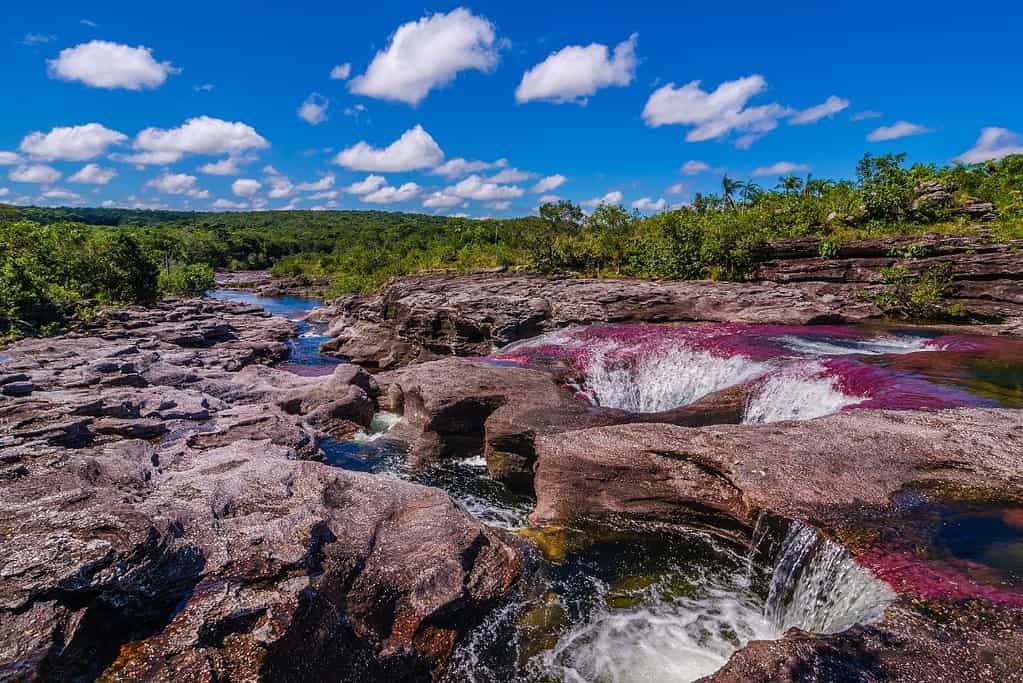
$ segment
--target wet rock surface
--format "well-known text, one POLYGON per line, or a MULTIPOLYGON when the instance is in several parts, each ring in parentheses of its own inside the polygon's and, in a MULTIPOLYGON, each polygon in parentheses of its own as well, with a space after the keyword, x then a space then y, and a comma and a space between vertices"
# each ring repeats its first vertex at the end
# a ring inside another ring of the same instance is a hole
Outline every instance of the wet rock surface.
POLYGON ((594 428, 538 439, 536 472, 537 506, 532 518, 534 523, 564 525, 578 519, 622 516, 699 528, 733 539, 750 538, 761 517, 808 522, 854 551, 860 563, 894 587, 900 596, 880 622, 828 636, 813 636, 794 629, 783 640, 756 642, 739 651, 711 681, 953 680, 1013 681, 1023 662, 1023 583, 941 554, 933 519, 920 510, 926 501, 999 501, 1013 511, 1023 504, 1023 484, 1017 476, 1023 463, 1023 422, 1020 411, 961 409, 941 411, 854 411, 803 422, 756 426, 723 426, 689 429, 667 425, 635 424, 594 428))
POLYGON ((87 329, 58 338, 26 340, 6 348, 0 366, 4 394, 0 399, 0 555, 0 679, 13 680, 324 680, 426 680, 442 672, 459 636, 510 590, 520 571, 521 557, 502 534, 472 519, 441 490, 334 468, 318 462, 320 438, 367 422, 375 404, 376 383, 359 368, 341 365, 331 377, 298 377, 270 366, 287 356, 293 325, 256 307, 213 300, 169 301, 151 309, 108 312, 87 329))
POLYGON ((749 283, 574 278, 565 276, 494 274, 452 275, 400 278, 389 283, 379 295, 347 296, 336 300, 320 316, 333 318, 324 352, 370 367, 388 368, 450 355, 463 356, 486 355, 506 344, 566 326, 602 323, 691 321, 744 322, 792 325, 854 323, 880 319, 884 313, 870 302, 870 295, 882 290, 881 268, 902 264, 916 275, 943 263, 951 263, 955 287, 950 301, 998 324, 987 325, 988 333, 1023 334, 1023 308, 1018 285, 1023 279, 1023 250, 1018 243, 996 243, 984 236, 925 236, 909 239, 856 241, 842 245, 832 258, 822 258, 819 240, 786 240, 767 245, 764 262, 749 283))

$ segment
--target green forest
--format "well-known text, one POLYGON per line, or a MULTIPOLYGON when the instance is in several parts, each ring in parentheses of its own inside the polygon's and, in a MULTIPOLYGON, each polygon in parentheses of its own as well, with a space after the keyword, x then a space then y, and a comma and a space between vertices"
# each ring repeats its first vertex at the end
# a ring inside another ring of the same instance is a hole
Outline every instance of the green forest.
POLYGON ((689 204, 647 218, 620 206, 597 206, 590 214, 568 201, 542 205, 534 217, 483 220, 379 211, 280 211, 213 213, 92 208, 47 208, 0 205, 0 337, 56 333, 110 303, 147 303, 166 295, 192 295, 212 287, 214 270, 270 269, 279 276, 312 275, 330 278, 335 294, 373 291, 394 276, 437 270, 464 272, 504 266, 527 270, 647 278, 744 280, 757 268, 764 243, 793 236, 819 238, 822 258, 836 253, 843 242, 859 238, 939 232, 970 232, 983 223, 995 240, 1023 239, 1023 155, 971 166, 906 165, 904 155, 863 156, 853 179, 836 181, 788 175, 771 188, 724 176, 718 193, 697 194, 689 204))

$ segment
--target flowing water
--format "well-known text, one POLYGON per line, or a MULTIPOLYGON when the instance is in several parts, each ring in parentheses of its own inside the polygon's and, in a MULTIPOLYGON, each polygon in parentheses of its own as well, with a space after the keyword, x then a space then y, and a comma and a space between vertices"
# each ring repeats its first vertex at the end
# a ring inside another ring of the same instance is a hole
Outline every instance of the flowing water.
POLYGON ((752 423, 814 418, 854 408, 920 409, 965 406, 1023 406, 1023 343, 997 338, 935 335, 915 330, 869 330, 846 326, 801 327, 745 324, 671 325, 632 325, 587 326, 559 331, 508 346, 492 356, 491 361, 551 369, 570 378, 569 383, 595 405, 641 413, 654 413, 689 405, 714 392, 743 385, 748 396, 744 420, 752 423))
MULTIPOLYGON (((836 544, 796 521, 778 533, 761 515, 754 530, 752 549, 736 547, 702 533, 644 527, 625 521, 557 530, 529 529, 526 521, 535 501, 488 478, 482 457, 455 460, 414 472, 406 464, 407 445, 389 436, 400 416, 381 412, 370 427, 347 441, 325 441, 326 461, 336 466, 440 487, 480 521, 515 532, 532 542, 535 569, 516 597, 494 611, 460 643, 447 677, 449 681, 611 683, 694 680, 720 669, 735 651, 752 640, 780 638, 792 626, 819 633, 833 633, 880 618, 895 594, 836 544)), ((870 334, 848 328, 794 328, 736 325, 704 326, 624 326, 564 331, 509 347, 492 357, 493 362, 570 369, 587 401, 637 412, 655 412, 689 404, 714 391, 743 383, 750 387, 745 420, 752 422, 805 419, 864 406, 904 407, 1014 404, 1013 373, 1023 366, 1023 354, 976 339, 940 338, 901 332, 870 334), (1009 363, 1011 374, 977 379, 964 357, 1009 363), (927 359, 937 359, 951 347, 958 355, 955 368, 935 372, 927 359)), ((293 346, 292 372, 335 362, 316 353, 322 329, 300 322, 301 335, 293 346)), ((965 516, 944 531, 949 545, 970 556, 993 551, 971 547, 968 538, 977 525, 998 523, 965 516)), ((316 302, 291 299, 269 300, 233 293, 224 297, 259 304, 295 320, 316 302)), ((1021 513, 1009 518, 1017 526, 996 549, 1015 572, 1021 513)))

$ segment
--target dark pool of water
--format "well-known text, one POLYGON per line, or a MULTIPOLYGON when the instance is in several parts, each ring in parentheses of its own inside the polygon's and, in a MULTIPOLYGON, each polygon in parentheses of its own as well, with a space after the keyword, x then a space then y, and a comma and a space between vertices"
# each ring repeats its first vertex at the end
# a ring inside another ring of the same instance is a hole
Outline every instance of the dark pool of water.
POLYGON ((1023 580, 1023 508, 998 507, 960 509, 950 508, 945 512, 935 540, 946 548, 953 556, 978 563, 995 569, 1012 579, 1023 580))

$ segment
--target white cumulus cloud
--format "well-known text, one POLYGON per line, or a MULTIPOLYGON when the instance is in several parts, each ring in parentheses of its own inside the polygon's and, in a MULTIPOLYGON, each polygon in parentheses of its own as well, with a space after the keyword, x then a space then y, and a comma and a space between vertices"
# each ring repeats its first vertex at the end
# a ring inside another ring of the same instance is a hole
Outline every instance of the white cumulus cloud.
POLYGON ((342 63, 344 64, 335 65, 331 70, 329 76, 333 80, 345 80, 349 78, 351 71, 351 63, 342 63))
POLYGON ((435 88, 451 82, 460 71, 471 70, 490 72, 498 61, 495 28, 491 22, 463 8, 458 8, 446 14, 438 13, 399 26, 385 49, 377 53, 365 73, 352 79, 348 85, 351 92, 371 97, 417 105, 435 88))
POLYGON ((594 207, 604 204, 607 205, 620 205, 624 198, 624 194, 618 190, 609 192, 602 197, 598 197, 587 200, 581 203, 585 206, 594 207))
POLYGON ((231 156, 215 162, 211 162, 203 165, 198 168, 199 172, 209 175, 224 176, 238 175, 242 172, 241 167, 242 164, 251 162, 255 159, 250 156, 231 156))
POLYGON ((677 88, 671 82, 652 93, 641 114, 648 126, 679 125, 690 126, 685 139, 691 143, 728 137, 731 133, 741 133, 734 143, 741 148, 746 148, 756 139, 777 127, 778 119, 793 114, 792 110, 777 103, 747 107, 749 100, 766 90, 767 84, 763 76, 755 75, 724 82, 711 92, 701 90, 701 81, 693 81, 677 88))
POLYGON ((57 188, 52 188, 42 192, 41 195, 44 199, 59 201, 73 202, 77 203, 82 201, 82 197, 76 193, 65 189, 57 188))
POLYGON ((689 160, 682 165, 679 172, 685 175, 696 175, 712 171, 712 167, 708 164, 702 161, 696 160, 689 160))
POLYGON ((883 116, 883 113, 878 111, 867 110, 852 114, 849 120, 855 121, 859 121, 879 118, 883 116))
POLYGON ((631 83, 635 76, 637 61, 635 50, 638 34, 633 34, 629 39, 617 45, 612 55, 607 45, 595 43, 585 46, 568 46, 553 54, 526 72, 515 92, 516 101, 520 103, 538 100, 560 103, 574 102, 583 104, 600 89, 613 86, 625 86, 631 83))
POLYGON ((444 189, 445 194, 463 198, 484 201, 490 201, 515 198, 522 196, 525 190, 515 185, 501 185, 484 179, 474 174, 456 184, 444 189))
POLYGON ((360 195, 368 194, 386 185, 387 183, 386 178, 379 175, 371 174, 361 181, 356 181, 344 188, 344 191, 351 194, 360 195))
POLYGON ((175 195, 185 195, 194 198, 207 198, 210 194, 197 186, 197 177, 190 175, 181 173, 175 174, 166 173, 158 177, 147 182, 145 187, 150 187, 164 194, 175 195))
POLYGON ((494 183, 517 183, 534 178, 537 174, 515 168, 506 168, 493 175, 488 177, 487 181, 494 183))
POLYGON ((40 131, 32 132, 23 139, 20 145, 21 151, 37 159, 52 160, 83 161, 91 159, 103 153, 112 145, 120 144, 129 138, 122 133, 109 129, 98 123, 90 123, 81 126, 57 127, 46 133, 40 131))
POLYGON ((52 167, 45 165, 23 165, 17 167, 9 172, 8 177, 11 181, 22 183, 29 183, 50 184, 55 182, 61 178, 62 174, 52 167))
POLYGON ((258 181, 253 179, 236 179, 231 186, 232 193, 236 196, 246 198, 251 198, 262 188, 262 184, 258 181))
POLYGON ((22 163, 23 159, 16 153, 8 151, 0 151, 0 165, 13 165, 22 163))
POLYGON ((644 197, 631 203, 631 207, 640 211, 647 213, 655 213, 663 211, 667 208, 668 202, 663 198, 653 199, 648 197, 644 197))
POLYGON ((666 193, 672 195, 682 195, 686 193, 686 187, 684 183, 676 183, 666 188, 666 193))
POLYGON ((508 164, 507 160, 503 158, 493 162, 489 162, 476 160, 472 161, 459 157, 448 160, 430 171, 432 175, 440 175, 449 178, 455 178, 482 171, 487 170, 506 167, 508 164))
POLYGON ((873 142, 893 140, 909 136, 924 134, 932 132, 931 130, 923 126, 905 121, 899 121, 890 126, 882 126, 876 129, 867 135, 867 140, 873 142))
POLYGON ((214 209, 229 210, 242 210, 248 208, 248 204, 244 202, 238 202, 223 198, 219 198, 212 203, 214 209))
POLYGON ((850 100, 831 95, 823 103, 795 113, 789 120, 789 123, 793 125, 802 125, 812 123, 826 117, 830 117, 839 112, 848 108, 850 104, 850 100))
POLYGON ((563 185, 568 180, 565 176, 560 174, 556 174, 540 179, 531 189, 531 193, 540 194, 549 193, 563 185))
POLYGON ((182 126, 172 129, 146 128, 136 136, 134 147, 139 150, 136 154, 118 157, 119 160, 140 164, 151 164, 162 165, 174 162, 189 154, 210 156, 224 154, 235 156, 269 147, 269 143, 250 126, 241 122, 231 122, 206 116, 188 119, 182 126))
POLYGON ((966 164, 973 164, 991 160, 996 160, 1011 155, 1023 154, 1023 136, 1005 128, 997 127, 985 127, 973 148, 954 159, 966 164))
POLYGON ((436 208, 440 209, 447 208, 452 208, 462 204, 465 200, 459 197, 441 192, 433 192, 425 198, 422 204, 424 208, 436 208))
POLYGON ((77 81, 96 88, 137 90, 157 88, 164 83, 169 75, 181 72, 169 62, 158 62, 153 58, 151 49, 143 46, 136 47, 100 40, 94 40, 61 51, 56 59, 47 60, 51 77, 69 81, 77 81))
POLYGON ((419 124, 404 132, 400 138, 385 148, 375 148, 363 140, 341 151, 334 159, 334 163, 357 171, 380 172, 402 172, 438 166, 444 160, 444 153, 434 139, 419 124))
POLYGON ((409 201, 418 197, 421 191, 420 186, 413 182, 408 182, 399 187, 387 186, 383 186, 372 192, 361 196, 360 201, 368 203, 385 204, 391 204, 409 201))
POLYGON ((313 92, 309 95, 300 106, 297 111, 299 117, 311 125, 317 125, 327 120, 327 111, 329 104, 329 100, 318 93, 313 92))
POLYGON ((106 185, 117 175, 115 170, 102 167, 95 163, 91 163, 84 166, 67 180, 72 183, 83 184, 106 185))
POLYGON ((766 167, 759 167, 753 170, 752 175, 757 177, 768 176, 784 176, 796 173, 806 172, 812 170, 809 165, 785 161, 781 161, 766 167))

